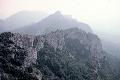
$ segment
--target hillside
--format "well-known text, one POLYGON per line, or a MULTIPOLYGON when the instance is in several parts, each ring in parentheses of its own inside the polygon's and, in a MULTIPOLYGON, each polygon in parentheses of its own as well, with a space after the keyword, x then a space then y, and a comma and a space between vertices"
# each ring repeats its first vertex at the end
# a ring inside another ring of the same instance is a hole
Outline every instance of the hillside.
POLYGON ((40 21, 46 17, 47 17, 48 14, 47 14, 43 12, 33 11, 22 11, 18 12, 10 16, 3 20, 0 20, 0 27, 1 31, 0 29, 1 32, 9 31, 13 31, 14 29, 18 29, 23 27, 26 26, 33 24, 39 21, 40 21), (5 30, 2 30, 2 26, 4 29, 5 30))
POLYGON ((101 42, 99 38, 95 35, 91 33, 87 33, 84 31, 80 29, 76 28, 72 28, 64 30, 59 30, 41 35, 36 36, 28 35, 22 35, 18 33, 4 33, 0 34, 0 60, 1 58, 0 65, 0 70, 2 71, 1 76, 1 78, 3 78, 7 80, 13 80, 11 79, 20 80, 18 79, 27 80, 65 80, 118 80, 120 79, 118 75, 120 73, 119 68, 119 61, 112 56, 106 53, 102 48, 101 42), (15 76, 16 70, 19 70, 17 74, 15 76), (19 74, 25 76, 18 76, 19 74), (4 68, 3 66, 7 67, 8 68, 4 68), (11 71, 12 68, 12 73, 11 71))
POLYGON ((84 30, 84 31, 92 33, 92 31, 90 27, 88 27, 90 26, 84 23, 80 22, 79 22, 71 17, 68 18, 68 17, 62 14, 60 14, 62 13, 58 11, 56 12, 55 13, 50 15, 41 21, 40 21, 37 23, 30 25, 32 26, 27 26, 23 28, 15 30, 14 31, 14 32, 19 33, 25 34, 38 35, 51 32, 52 31, 56 31, 58 29, 66 29, 70 28, 77 27, 80 29, 84 30))

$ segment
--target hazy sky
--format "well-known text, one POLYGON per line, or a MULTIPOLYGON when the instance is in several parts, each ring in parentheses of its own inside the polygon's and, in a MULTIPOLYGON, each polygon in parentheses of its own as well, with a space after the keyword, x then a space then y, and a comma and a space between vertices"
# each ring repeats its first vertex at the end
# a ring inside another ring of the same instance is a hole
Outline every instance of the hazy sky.
POLYGON ((58 10, 60 10, 63 14, 67 14, 72 15, 72 16, 80 21, 87 23, 95 30, 97 30, 101 32, 105 32, 111 34, 115 34, 115 35, 119 34, 120 36, 120 0, 0 0, 0 18, 5 18, 3 17, 9 16, 19 11, 23 10, 38 11, 42 11, 52 13, 58 10))

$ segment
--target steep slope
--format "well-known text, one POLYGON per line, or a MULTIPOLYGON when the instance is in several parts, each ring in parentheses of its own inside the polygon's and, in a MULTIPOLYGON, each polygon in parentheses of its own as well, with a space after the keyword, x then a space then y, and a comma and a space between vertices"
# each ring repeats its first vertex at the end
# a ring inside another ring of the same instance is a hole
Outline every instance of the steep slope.
POLYGON ((101 32, 96 32, 97 36, 98 35, 101 40, 103 47, 104 50, 114 56, 117 56, 119 59, 120 55, 120 44, 119 46, 120 42, 120 36, 119 38, 120 35, 119 34, 115 35, 116 34, 110 34, 102 32, 100 33, 101 32))
MULTIPOLYGON (((61 45, 64 47, 61 49, 58 48, 54 50, 54 46, 52 47, 51 47, 52 45, 50 44, 44 43, 45 45, 38 53, 38 60, 37 58, 38 63, 38 67, 44 75, 43 76, 43 80, 49 79, 72 80, 97 80, 101 79, 99 78, 100 76, 98 72, 100 65, 97 64, 101 64, 100 61, 101 60, 102 60, 104 55, 102 55, 102 50, 101 48, 97 49, 96 45, 100 45, 99 40, 96 36, 91 34, 91 36, 85 32, 80 30, 76 28, 77 29, 70 29, 62 32, 60 31, 55 32, 57 33, 52 33, 54 37, 54 34, 58 34, 58 32, 63 33, 64 33, 63 43, 66 43, 61 45), (82 40, 86 42, 83 43, 81 42, 82 40), (92 43, 92 41, 96 42, 97 43, 92 43), (47 72, 48 71, 47 75, 45 72, 47 72), (93 51, 95 48, 95 52, 93 51), (41 66, 42 65, 44 66, 41 66)), ((55 37, 59 37, 58 35, 55 37)), ((53 39, 52 39, 53 41, 55 40, 53 39)), ((58 41, 59 43, 59 38, 58 41)), ((49 43, 49 41, 47 42, 49 43)))
POLYGON ((27 66, 26 68, 25 63, 25 58, 26 58, 28 53, 26 49, 25 51, 25 49, 20 47, 21 46, 17 46, 12 40, 9 39, 15 35, 9 32, 7 32, 5 33, 0 34, 0 80, 41 80, 42 76, 39 70, 37 70, 34 66, 30 65, 32 66, 27 66))
POLYGON ((44 18, 48 16, 48 14, 42 12, 32 11, 21 11, 17 13, 12 15, 12 16, 9 17, 4 20, 4 24, 3 25, 3 20, 0 20, 0 27, 2 22, 2 24, 5 28, 4 27, 4 31, 14 31, 12 30, 20 28, 26 26, 27 26, 42 20, 44 18))
MULTIPOLYGON (((117 75, 119 72, 119 68, 117 64, 119 64, 120 63, 119 60, 117 62, 116 59, 103 51, 101 43, 99 39, 96 35, 89 33, 87 33, 77 28, 71 28, 73 29, 68 29, 64 31, 58 31, 51 33, 53 35, 50 37, 47 36, 51 34, 44 35, 45 39, 46 37, 46 42, 44 42, 44 47, 38 52, 38 56, 37 60, 38 64, 38 69, 40 69, 43 74, 43 80, 49 79, 66 80, 114 80, 119 79, 118 75, 117 75), (55 47, 56 44, 52 44, 56 42, 60 44, 57 44, 63 47, 55 47), (62 38, 59 36, 63 35, 62 38), (50 43, 51 42, 53 43, 50 43)), ((39 40, 38 38, 37 42, 39 40)))
POLYGON ((69 17, 62 15, 58 10, 57 12, 49 16, 41 21, 37 23, 32 25, 25 28, 23 28, 19 30, 16 31, 16 32, 28 34, 36 34, 34 35, 39 34, 45 33, 48 32, 46 33, 57 30, 58 29, 66 29, 74 27, 77 27, 87 32, 91 32, 92 34, 92 31, 88 25, 84 23, 80 22, 79 22, 76 20, 71 18, 67 18, 69 17))
POLYGON ((112 42, 108 40, 103 39, 105 40, 102 40, 102 43, 104 50, 114 56, 117 56, 119 59, 120 55, 120 45, 113 42, 115 41, 112 41, 112 42))
MULTIPOLYGON (((110 55, 103 51, 102 47, 101 42, 97 36, 91 33, 87 33, 84 31, 77 28, 70 28, 72 29, 62 30, 57 30, 53 32, 52 32, 37 36, 26 35, 22 35, 17 33, 13 34, 15 35, 7 38, 7 39, 11 40, 15 45, 20 47, 20 48, 25 50, 25 53, 26 55, 22 62, 24 67, 28 67, 32 66, 33 70, 37 68, 38 72, 41 72, 42 74, 42 80, 118 80, 120 79, 119 74, 120 73, 119 66, 119 61, 110 55)), ((31 72, 36 75, 37 75, 35 71, 31 72)), ((8 75, 12 73, 7 73, 8 75)), ((13 49, 9 48, 12 50, 15 50, 13 49)), ((2 70, 4 71, 3 67, 2 70)), ((40 74, 39 75, 41 78, 40 74)))

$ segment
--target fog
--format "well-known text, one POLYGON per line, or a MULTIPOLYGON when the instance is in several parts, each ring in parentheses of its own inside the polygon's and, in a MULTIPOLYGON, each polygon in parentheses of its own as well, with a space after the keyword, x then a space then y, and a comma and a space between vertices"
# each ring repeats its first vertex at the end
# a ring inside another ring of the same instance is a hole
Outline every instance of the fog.
POLYGON ((94 32, 103 37, 104 35, 111 37, 112 34, 112 37, 119 37, 120 35, 120 22, 119 24, 120 18, 120 0, 0 0, 0 18, 3 19, 4 19, 9 16, 18 12, 19 11, 25 10, 34 11, 42 11, 50 14, 53 13, 58 10, 62 12, 63 14, 72 15, 72 17, 78 19, 76 20, 84 22, 90 25, 94 32))
POLYGON ((0 80, 120 80, 120 34, 120 0, 0 0, 0 72, 0 80))

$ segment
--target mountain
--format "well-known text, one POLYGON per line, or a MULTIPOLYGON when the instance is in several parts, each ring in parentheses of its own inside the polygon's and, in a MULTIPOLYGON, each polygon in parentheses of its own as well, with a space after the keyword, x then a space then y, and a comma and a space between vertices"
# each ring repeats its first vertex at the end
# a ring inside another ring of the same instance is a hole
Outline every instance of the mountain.
POLYGON ((3 32, 5 30, 4 21, 5 20, 0 20, 0 32, 3 32))
POLYGON ((119 61, 115 58, 112 56, 108 54, 103 50, 102 45, 100 40, 97 36, 92 33, 88 33, 80 29, 76 28, 69 28, 71 29, 59 30, 54 31, 41 35, 34 36, 32 35, 22 35, 18 33, 14 33, 14 34, 9 32, 0 34, 0 62, 0 69, 2 72, 0 74, 2 78, 8 80, 12 77, 13 79, 20 80, 38 80, 36 79, 43 80, 118 80, 120 79, 119 74, 120 73, 119 66, 119 61), (19 76, 15 75, 15 74, 17 70, 17 74, 21 74, 23 76, 19 76))
POLYGON ((115 41, 110 41, 105 39, 103 40, 102 41, 103 49, 107 52, 113 55, 118 57, 119 59, 120 55, 120 45, 115 43, 113 42, 115 41))
POLYGON ((21 11, 17 13, 5 19, 6 20, 1 20, 0 19, 0 24, 1 28, 2 26, 6 27, 4 29, 4 31, 12 31, 12 30, 20 28, 26 26, 30 25, 37 22, 38 21, 40 21, 48 15, 48 14, 42 12, 32 11, 21 11), (4 25, 3 22, 3 21, 4 21, 4 25))
POLYGON ((120 47, 119 43, 120 45, 120 40, 119 36, 120 36, 119 34, 117 35, 108 34, 103 32, 102 31, 100 35, 100 33, 98 34, 97 32, 97 34, 101 40, 103 47, 104 50, 114 56, 120 57, 120 47))
POLYGON ((86 24, 81 22, 78 22, 78 21, 67 16, 63 15, 58 11, 53 14, 47 17, 41 21, 30 26, 23 28, 15 30, 15 32, 20 33, 29 34, 33 34, 35 35, 38 34, 36 35, 41 34, 48 32, 46 33, 57 30, 58 29, 66 29, 74 27, 77 27, 87 32, 92 32, 91 28, 86 24))

